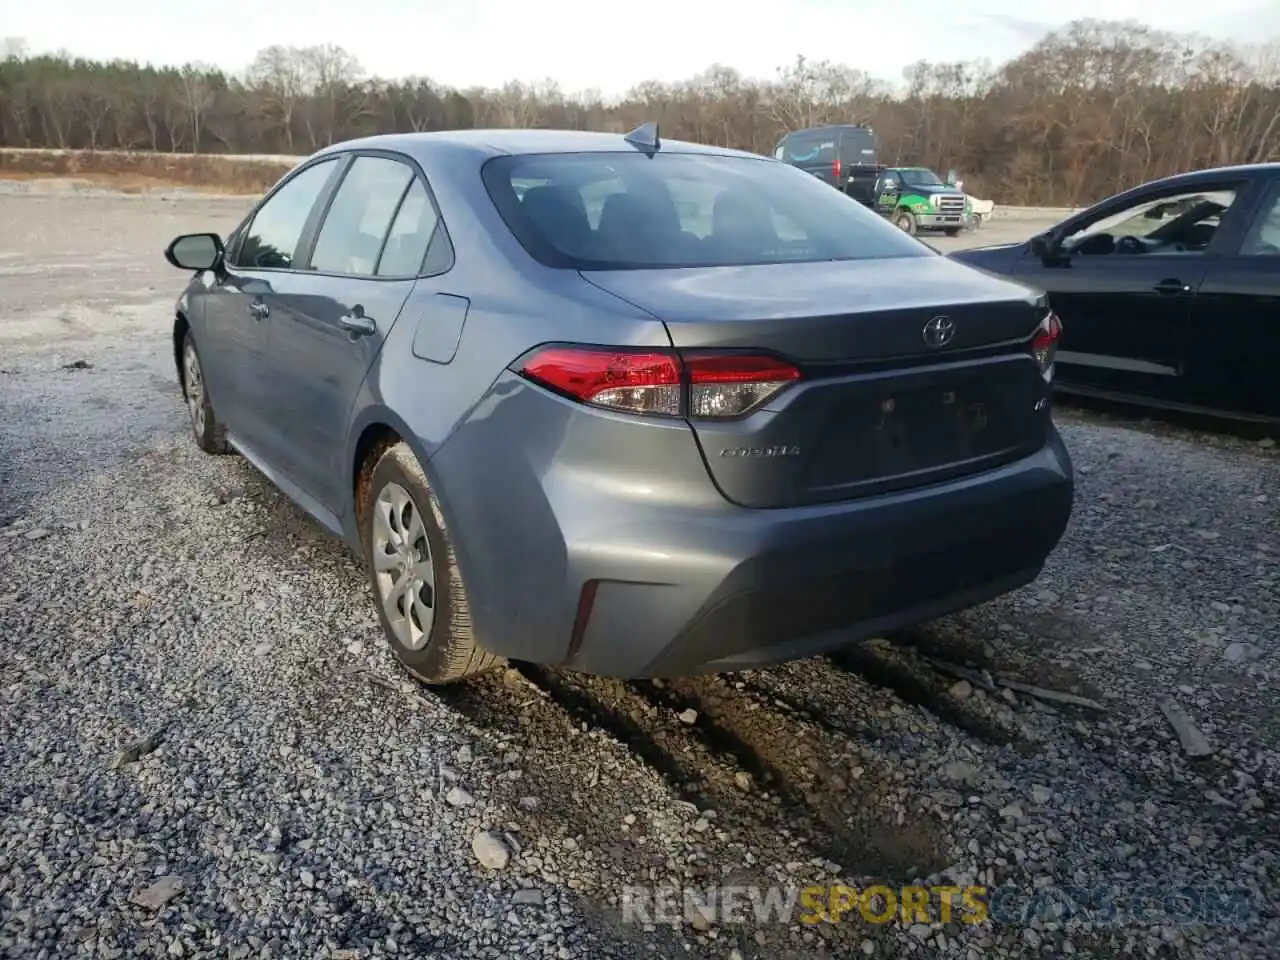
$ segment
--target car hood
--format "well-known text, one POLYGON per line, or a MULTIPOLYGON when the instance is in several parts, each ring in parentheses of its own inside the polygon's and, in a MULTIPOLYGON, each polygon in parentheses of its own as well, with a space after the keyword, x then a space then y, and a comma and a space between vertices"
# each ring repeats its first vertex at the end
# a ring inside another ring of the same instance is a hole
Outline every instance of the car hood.
POLYGON ((903 183, 902 188, 903 192, 912 193, 919 195, 944 194, 961 194, 964 192, 957 187, 946 185, 918 185, 907 183, 903 183))

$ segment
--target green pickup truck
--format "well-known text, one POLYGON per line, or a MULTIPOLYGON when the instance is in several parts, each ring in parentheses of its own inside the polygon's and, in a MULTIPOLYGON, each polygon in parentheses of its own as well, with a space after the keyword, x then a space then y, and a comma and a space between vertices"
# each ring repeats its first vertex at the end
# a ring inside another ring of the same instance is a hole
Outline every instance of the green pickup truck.
POLYGON ((880 170, 873 191, 873 205, 877 212, 891 220, 904 231, 913 235, 923 230, 942 230, 949 236, 957 236, 972 214, 968 198, 956 185, 945 182, 930 169, 921 167, 887 167, 880 170))

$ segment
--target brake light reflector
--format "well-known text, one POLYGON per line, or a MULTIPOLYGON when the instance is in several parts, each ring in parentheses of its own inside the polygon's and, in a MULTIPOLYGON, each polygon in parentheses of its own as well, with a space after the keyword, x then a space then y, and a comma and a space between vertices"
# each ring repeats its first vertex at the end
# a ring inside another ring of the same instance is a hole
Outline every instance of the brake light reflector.
POLYGON ((739 417, 757 408, 802 376, 798 367, 768 355, 697 352, 682 359, 673 351, 631 348, 558 346, 539 350, 518 369, 522 376, 581 403, 633 414, 719 419, 739 417))
POLYGON ((833 176, 838 181, 841 175, 842 167, 840 159, 836 158, 833 162, 833 176))
POLYGON ((1041 322, 1031 342, 1031 351, 1040 367, 1043 376, 1048 380, 1052 377, 1054 360, 1062 332, 1062 325, 1060 320, 1053 311, 1049 311, 1041 322))
POLYGON ((609 348, 550 348, 539 352, 520 370, 525 376, 582 403, 634 413, 680 416, 681 412, 681 373, 676 357, 666 351, 639 351, 609 348))

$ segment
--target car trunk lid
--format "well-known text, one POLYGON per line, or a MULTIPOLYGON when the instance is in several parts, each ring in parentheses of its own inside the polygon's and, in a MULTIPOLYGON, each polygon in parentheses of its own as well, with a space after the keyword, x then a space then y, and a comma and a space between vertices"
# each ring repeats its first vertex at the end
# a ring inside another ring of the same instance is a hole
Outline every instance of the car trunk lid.
POLYGON ((677 351, 754 351, 774 354, 797 364, 804 376, 760 408, 737 420, 691 420, 712 477, 727 498, 746 507, 784 507, 852 498, 925 484, 989 468, 1039 448, 1048 426, 1047 383, 1027 346, 1045 312, 1039 295, 1020 285, 987 275, 941 257, 727 267, 587 272, 585 279, 662 319, 677 351))

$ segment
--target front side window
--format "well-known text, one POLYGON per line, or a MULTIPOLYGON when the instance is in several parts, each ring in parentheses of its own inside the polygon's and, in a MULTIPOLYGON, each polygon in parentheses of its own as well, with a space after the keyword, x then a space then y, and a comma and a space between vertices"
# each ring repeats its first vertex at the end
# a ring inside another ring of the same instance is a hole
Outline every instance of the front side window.
POLYGON ((696 154, 582 153, 504 156, 490 161, 484 166, 484 182, 505 223, 533 256, 548 265, 586 270, 740 265, 931 256, 932 252, 848 196, 798 169, 763 159, 696 154))
POLYGON ((1238 195, 1234 186, 1143 197, 1089 222, 1065 238, 1064 249, 1074 254, 1087 255, 1138 254, 1198 254, 1206 250, 1238 195))
POLYGON ((413 177, 413 171, 407 164, 382 157, 360 156, 353 161, 334 197, 317 237, 310 263, 311 269, 321 272, 372 276, 375 272, 388 230, 413 177))
POLYGON ((1247 256, 1257 256, 1280 257, 1280 184, 1273 186, 1267 199, 1264 203, 1260 213, 1246 236, 1241 248, 1241 254, 1247 256))
POLYGON ((314 205, 335 169, 337 158, 318 163, 298 173, 271 196, 256 213, 245 232, 236 257, 236 266, 251 268, 290 269, 294 268, 294 257, 306 223, 314 205))

